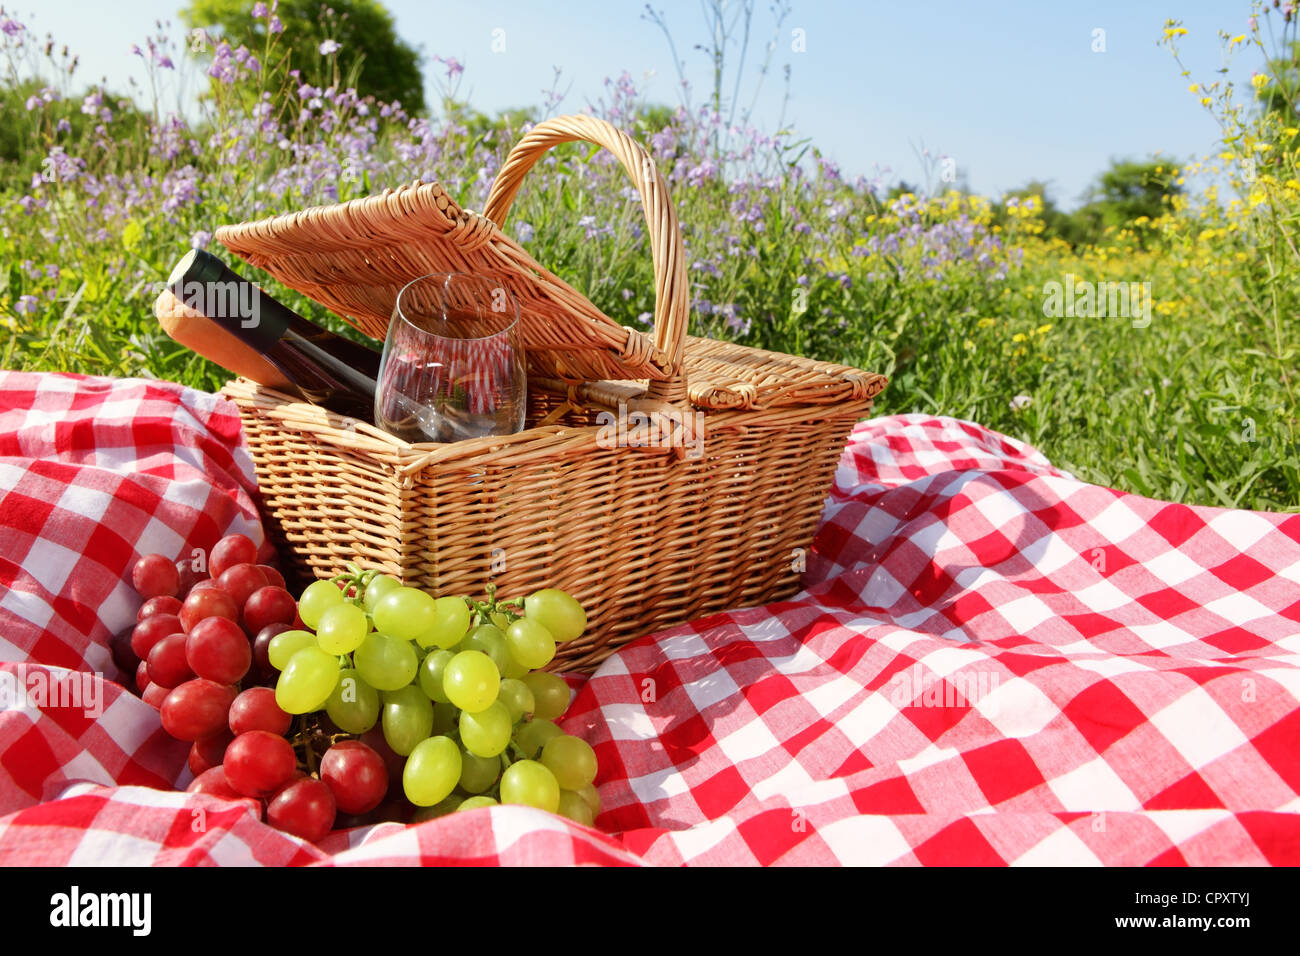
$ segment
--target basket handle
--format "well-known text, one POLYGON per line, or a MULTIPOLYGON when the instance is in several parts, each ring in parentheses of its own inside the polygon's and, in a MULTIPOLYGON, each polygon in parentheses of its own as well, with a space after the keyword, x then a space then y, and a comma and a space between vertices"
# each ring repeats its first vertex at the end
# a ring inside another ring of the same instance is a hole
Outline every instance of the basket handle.
POLYGON ((654 346, 669 358, 672 371, 667 380, 650 380, 646 398, 675 404, 685 402, 687 397, 682 358, 689 317, 689 294, 682 236, 668 186, 646 150, 621 131, 601 119, 584 115, 566 115, 537 124, 515 144, 493 182, 483 214, 500 228, 526 174, 548 149, 565 142, 586 141, 607 149, 617 157, 639 191, 650 238, 655 277, 654 346))

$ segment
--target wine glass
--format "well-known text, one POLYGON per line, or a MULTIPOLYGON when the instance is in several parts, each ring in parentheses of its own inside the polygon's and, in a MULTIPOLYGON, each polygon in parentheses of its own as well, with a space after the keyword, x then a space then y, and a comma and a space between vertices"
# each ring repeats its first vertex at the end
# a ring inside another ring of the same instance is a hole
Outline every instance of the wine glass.
POLYGON ((525 358, 518 327, 519 303, 501 284, 483 277, 457 273, 434 273, 411 281, 399 292, 383 350, 375 398, 375 425, 406 441, 452 442, 521 431, 525 422, 527 384, 525 358))

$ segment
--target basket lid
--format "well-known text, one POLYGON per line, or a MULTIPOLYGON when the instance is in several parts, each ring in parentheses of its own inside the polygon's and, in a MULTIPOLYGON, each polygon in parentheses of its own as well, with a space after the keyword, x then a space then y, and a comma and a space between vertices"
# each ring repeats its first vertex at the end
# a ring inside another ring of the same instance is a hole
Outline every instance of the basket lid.
POLYGON ((667 379, 675 371, 672 356, 657 348, 647 333, 617 323, 539 263, 484 215, 460 208, 438 182, 415 182, 377 195, 217 229, 216 237, 234 254, 343 317, 363 333, 380 340, 385 337, 399 290, 413 279, 434 272, 470 272, 500 283, 519 301, 521 333, 532 369, 569 382, 602 379, 667 379))
POLYGON ((216 236, 231 252, 344 317, 363 333, 383 339, 399 292, 409 281, 435 272, 468 272, 499 282, 519 301, 521 334, 529 357, 530 375, 572 389, 584 383, 603 395, 622 397, 631 387, 648 399, 711 409, 753 409, 834 403, 871 397, 885 385, 883 377, 842 366, 687 336, 689 301, 684 244, 667 184, 644 148, 606 122, 590 116, 563 116, 536 125, 515 144, 494 181, 482 214, 461 209, 438 182, 417 182, 368 197, 217 229, 216 236), (654 271, 655 312, 652 334, 619 324, 533 258, 500 229, 526 174, 545 152, 557 144, 575 141, 593 142, 609 150, 627 171, 642 201, 654 271))

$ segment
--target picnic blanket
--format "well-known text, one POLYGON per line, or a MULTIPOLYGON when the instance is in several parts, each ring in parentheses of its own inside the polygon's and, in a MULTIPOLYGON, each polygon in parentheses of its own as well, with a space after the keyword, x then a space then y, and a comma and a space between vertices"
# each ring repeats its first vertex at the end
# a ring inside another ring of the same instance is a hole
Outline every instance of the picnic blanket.
POLYGON ((0 864, 1093 864, 1299 864, 1300 853, 1300 517, 1168 504, 1083 483, 1054 468, 1034 449, 970 423, 914 414, 861 422, 848 441, 805 571, 803 591, 788 601, 713 615, 628 644, 582 684, 562 725, 596 747, 603 809, 592 830, 528 807, 491 807, 405 827, 392 823, 334 833, 315 846, 261 824, 248 803, 185 793, 187 745, 167 737, 154 710, 120 686, 107 642, 135 620, 129 567, 143 553, 183 554, 237 530, 261 542, 252 469, 234 407, 220 398, 165 382, 0 372, 0 661, 0 864), (42 682, 67 689, 76 677, 87 690, 79 706, 20 692, 42 682), (103 674, 101 700, 87 707, 95 674, 103 674))

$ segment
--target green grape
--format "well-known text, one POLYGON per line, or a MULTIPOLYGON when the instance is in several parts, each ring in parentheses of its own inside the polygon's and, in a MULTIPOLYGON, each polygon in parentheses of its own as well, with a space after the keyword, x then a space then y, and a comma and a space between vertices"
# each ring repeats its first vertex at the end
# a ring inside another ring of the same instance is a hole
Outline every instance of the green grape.
POLYGON ((450 699, 446 696, 443 686, 443 676, 446 666, 455 655, 449 650, 438 650, 428 654, 421 663, 418 674, 419 686, 430 699, 439 703, 446 703, 450 699))
POLYGON ((560 788, 551 771, 541 764, 531 760, 521 760, 512 764, 503 774, 500 787, 501 803, 506 804, 520 804, 534 807, 553 813, 557 811, 560 797, 560 788))
POLYGON ((306 647, 295 653, 279 676, 275 690, 276 704, 289 714, 304 714, 321 709, 338 683, 339 667, 337 659, 316 647, 306 647))
POLYGON ((478 809, 479 808, 499 805, 497 800, 489 796, 472 796, 460 803, 457 811, 478 809))
POLYGON ((430 647, 434 646, 447 651, 457 645, 465 637, 470 625, 470 612, 464 598, 448 596, 436 599, 434 623, 430 630, 419 635, 416 640, 421 646, 430 647))
POLYGON ((601 802, 599 794, 596 788, 592 783, 578 789, 576 793, 586 801, 592 812, 593 818, 599 815, 601 807, 601 802))
POLYGON ((554 737, 562 735, 563 731, 550 720, 536 718, 521 725, 514 733, 515 742, 529 759, 535 759, 539 756, 547 742, 554 737))
POLYGON ((586 613, 580 604, 566 592, 556 589, 542 589, 527 597, 524 602, 525 616, 546 628, 556 642, 569 641, 581 636, 587 626, 586 613))
POLYGON ((451 703, 434 703, 434 727, 432 733, 436 735, 449 735, 457 730, 459 718, 461 711, 451 703))
POLYGON ((403 773, 403 789, 408 801, 420 807, 430 807, 449 797, 455 788, 461 773, 461 751, 453 740, 445 736, 429 737, 416 744, 406 762, 403 773))
POLYGON ((322 650, 337 656, 350 653, 360 645, 369 632, 369 623, 363 610, 358 606, 348 603, 341 603, 327 608, 321 617, 317 627, 316 640, 322 650))
POLYGON ((507 655, 507 660, 506 667, 502 673, 503 678, 520 680, 530 671, 516 660, 511 655, 507 655))
POLYGON ((489 757, 481 757, 467 750, 462 750, 462 770, 459 782, 460 788, 471 794, 480 794, 489 789, 496 781, 501 771, 501 761, 497 756, 489 757))
POLYGON ((568 735, 559 735, 546 742, 539 761, 552 772, 563 789, 574 790, 593 782, 597 772, 597 759, 592 747, 580 738, 568 735))
POLYGON ((505 704, 511 715, 512 723, 518 723, 526 717, 532 717, 535 706, 534 696, 531 691, 523 681, 517 679, 505 678, 500 683, 498 699, 505 704))
POLYGON ((354 668, 344 668, 339 673, 339 680, 325 704, 326 715, 344 732, 352 734, 362 734, 371 729, 379 719, 381 702, 379 692, 362 680, 354 668))
POLYGON ((443 674, 444 692, 452 704, 469 713, 480 712, 496 701, 499 692, 500 674, 496 665, 489 656, 475 649, 458 652, 446 665, 443 674))
POLYGON ((528 673, 522 680, 532 692, 535 700, 534 716, 548 720, 558 719, 567 710, 571 697, 570 689, 565 681, 557 676, 546 672, 528 673))
POLYGON ((411 823, 419 823, 445 816, 459 809, 462 802, 462 798, 453 794, 432 806, 419 808, 412 814, 411 823))
POLYGON ((462 711, 459 721, 459 726, 461 741, 465 749, 478 756, 486 758, 495 757, 505 750, 511 739, 512 725, 508 710, 500 701, 495 701, 486 709, 474 713, 462 711))
POLYGON ((337 585, 328 580, 319 580, 308 586, 304 591, 299 602, 299 614, 306 625, 313 629, 317 626, 324 611, 333 606, 344 602, 344 595, 337 585))
POLYGON ((493 625, 483 625, 471 630, 458 647, 463 651, 479 651, 490 657, 496 666, 499 675, 503 674, 509 657, 509 652, 505 633, 493 625))
POLYGON ((370 633, 353 653, 353 662, 360 676, 369 684, 379 690, 396 690, 406 686, 415 678, 418 667, 418 658, 412 645, 407 641, 381 633, 370 633))
POLYGON ((373 614, 378 601, 388 592, 402 586, 400 580, 392 576, 386 575, 377 575, 369 582, 364 593, 364 607, 373 614))
POLYGON ((561 815, 582 825, 590 827, 594 825, 595 814, 585 799, 580 794, 561 788, 557 812, 561 815))
POLYGON ((380 598, 372 614, 376 630, 402 640, 411 641, 431 630, 436 620, 435 599, 423 591, 413 587, 401 587, 389 591, 380 598))
POLYGON ((400 755, 409 755, 417 744, 432 735, 433 721, 433 704, 416 685, 409 685, 398 690, 385 692, 383 696, 382 726, 385 739, 394 752, 400 755))
POLYGON ((315 635, 309 631, 301 630, 289 630, 281 633, 272 638, 268 645, 268 655, 271 665, 278 670, 283 671, 292 657, 300 650, 307 647, 318 647, 315 635))
POLYGON ((555 640, 547 629, 535 621, 525 618, 521 618, 510 625, 505 633, 510 655, 519 663, 530 670, 544 667, 554 658, 556 650, 555 640))

